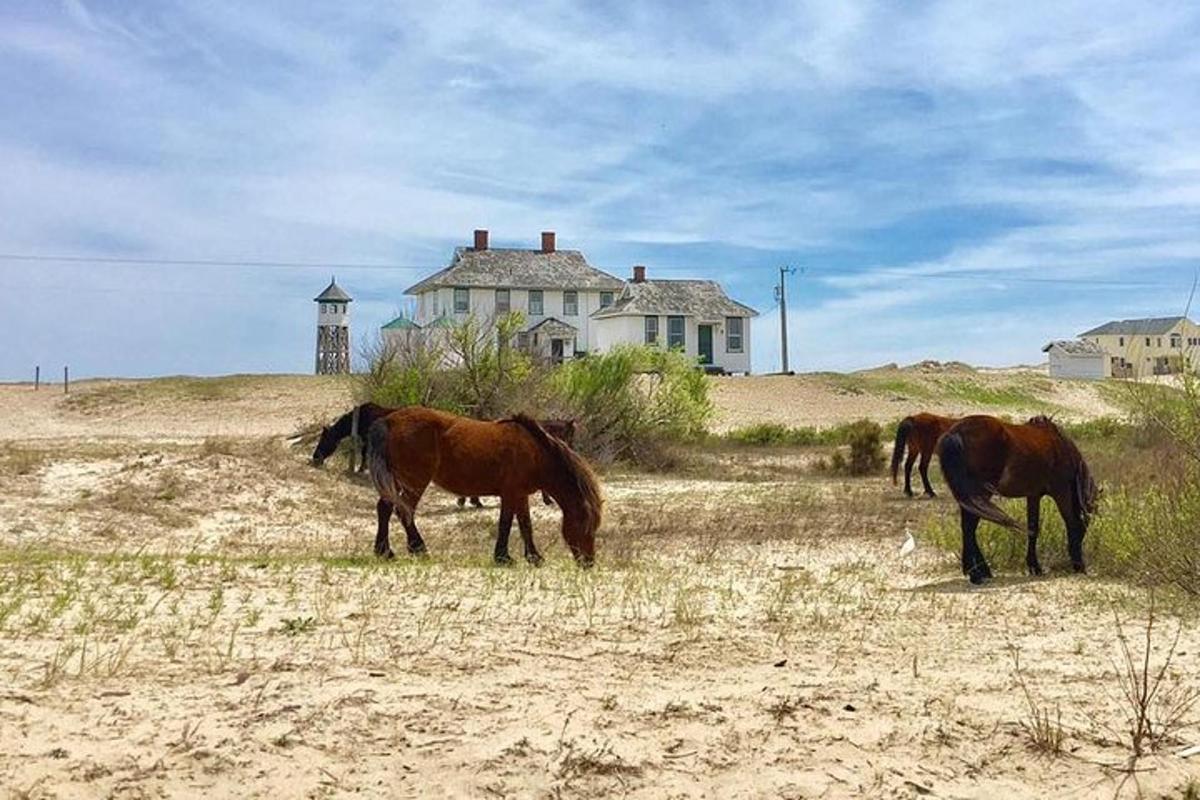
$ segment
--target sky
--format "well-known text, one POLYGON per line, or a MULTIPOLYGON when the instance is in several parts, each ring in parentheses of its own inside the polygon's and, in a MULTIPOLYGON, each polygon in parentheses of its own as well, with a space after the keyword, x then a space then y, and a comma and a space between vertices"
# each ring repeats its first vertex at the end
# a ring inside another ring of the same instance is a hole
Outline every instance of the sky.
POLYGON ((754 371, 779 370, 779 311, 773 292, 780 266, 796 267, 787 287, 791 368, 847 370, 930 358, 993 365, 1040 362, 1042 345, 1114 318, 1183 314, 1200 260, 1200 12, 1196 2, 788 2, 704 3, 532 2, 346 3, 45 2, 0 4, 0 316, 9 324, 0 349, 0 380, 22 380, 69 365, 77 377, 312 371, 317 295, 333 275, 352 296, 352 335, 361 344, 405 306, 404 288, 445 263, 476 227, 490 229, 493 246, 537 247, 540 230, 556 230, 560 248, 581 249, 592 264, 620 276, 645 263, 649 277, 709 277, 761 312, 751 327, 754 371))

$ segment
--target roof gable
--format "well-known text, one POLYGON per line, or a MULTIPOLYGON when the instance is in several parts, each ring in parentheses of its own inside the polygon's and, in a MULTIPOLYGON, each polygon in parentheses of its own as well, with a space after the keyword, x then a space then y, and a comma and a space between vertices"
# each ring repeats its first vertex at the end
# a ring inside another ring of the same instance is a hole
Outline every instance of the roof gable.
POLYGON ((410 295, 441 287, 512 288, 533 289, 618 290, 624 285, 622 280, 591 266, 581 252, 576 250, 556 250, 548 253, 539 250, 490 248, 483 250, 461 247, 457 249, 449 266, 408 288, 405 293, 410 295))
POLYGON ((1188 319, 1182 316, 1134 319, 1111 321, 1080 334, 1080 336, 1111 335, 1161 335, 1167 333, 1179 323, 1188 319))
POLYGON ((1055 348, 1064 354, 1075 356, 1085 356, 1102 355, 1106 354, 1101 346, 1091 341, 1079 340, 1056 340, 1048 343, 1042 348, 1042 352, 1048 352, 1055 348))
POLYGON ((710 280, 646 280, 626 284, 620 296, 616 298, 613 304, 592 314, 593 319, 628 315, 680 315, 714 319, 730 316, 757 316, 758 312, 754 309, 729 298, 719 284, 710 280))
POLYGON ((352 298, 342 289, 337 285, 335 280, 331 278, 331 283, 313 300, 317 302, 351 302, 352 298))

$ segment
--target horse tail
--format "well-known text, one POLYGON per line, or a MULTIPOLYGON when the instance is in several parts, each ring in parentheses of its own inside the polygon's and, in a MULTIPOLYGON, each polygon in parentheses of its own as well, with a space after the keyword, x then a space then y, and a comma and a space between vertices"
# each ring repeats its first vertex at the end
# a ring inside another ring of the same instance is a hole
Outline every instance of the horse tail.
MULTIPOLYGON (((585 534, 590 537, 600 527, 603 501, 598 480, 588 463, 560 439, 548 433, 538 421, 524 414, 517 414, 511 420, 530 433, 543 451, 549 455, 568 479, 568 483, 578 495, 584 515, 585 534)), ((553 497, 559 486, 544 487, 553 497)))
POLYGON ((912 417, 905 417, 898 425, 895 440, 891 463, 891 475, 894 486, 897 483, 899 466, 906 446, 909 434, 914 424, 912 417))
POLYGON ((992 502, 988 486, 971 473, 967 463, 965 445, 961 433, 952 429, 942 437, 938 449, 939 460, 945 480, 955 499, 962 509, 979 517, 1020 532, 1021 526, 1015 520, 992 502))
POLYGON ((401 492, 398 486, 389 462, 387 445, 389 434, 389 429, 386 417, 381 417, 371 424, 367 432, 368 452, 367 458, 370 477, 380 497, 394 506, 399 505, 401 492))

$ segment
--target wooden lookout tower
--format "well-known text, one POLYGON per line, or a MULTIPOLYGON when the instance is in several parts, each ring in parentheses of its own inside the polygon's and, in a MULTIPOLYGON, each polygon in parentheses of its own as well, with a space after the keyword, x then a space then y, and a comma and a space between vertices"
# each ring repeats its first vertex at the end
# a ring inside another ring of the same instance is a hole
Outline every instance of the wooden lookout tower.
POLYGON ((314 299, 318 306, 315 370, 316 374, 338 374, 350 372, 350 336, 348 306, 352 299, 347 293, 336 284, 336 280, 331 278, 331 284, 314 299))

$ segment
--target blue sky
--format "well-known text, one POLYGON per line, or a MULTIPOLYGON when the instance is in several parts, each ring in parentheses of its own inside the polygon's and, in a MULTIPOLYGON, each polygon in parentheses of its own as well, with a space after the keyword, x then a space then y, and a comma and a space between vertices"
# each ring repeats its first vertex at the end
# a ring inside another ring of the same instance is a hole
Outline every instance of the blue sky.
POLYGON ((1111 318, 1182 313, 1200 254, 1200 11, 1194 2, 908 3, 871 2, 688 4, 529 2, 507 11, 492 3, 108 3, 73 0, 0 5, 0 254, 84 257, 72 262, 0 259, 0 312, 9 325, 0 354, 0 380, 25 379, 35 364, 84 376, 310 370, 317 294, 333 272, 354 297, 353 332, 359 340, 401 308, 404 289, 485 226, 496 245, 535 246, 539 230, 556 229, 561 247, 581 248, 594 264, 621 275, 643 262, 652 277, 711 277, 762 312, 753 329, 755 369, 777 369, 779 321, 772 290, 780 264, 803 267, 788 293, 793 368, 842 370, 932 357, 995 365, 1040 361, 1040 345, 1111 318), (391 265, 395 268, 206 266, 160 263, 183 260, 391 265))

